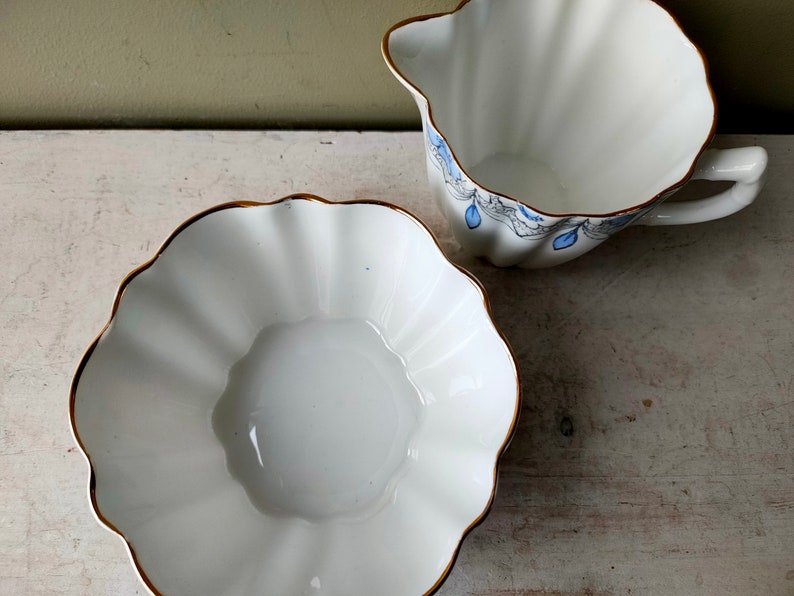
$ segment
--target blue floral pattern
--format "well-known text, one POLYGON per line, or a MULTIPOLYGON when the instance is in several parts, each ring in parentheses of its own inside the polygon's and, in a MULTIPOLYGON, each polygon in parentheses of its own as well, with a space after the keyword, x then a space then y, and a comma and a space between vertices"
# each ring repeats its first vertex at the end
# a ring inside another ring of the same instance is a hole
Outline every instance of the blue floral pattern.
POLYGON ((554 250, 562 250, 573 246, 583 236, 596 240, 603 240, 624 227, 632 220, 646 211, 640 210, 630 213, 607 218, 573 217, 552 218, 539 214, 517 201, 481 190, 465 177, 453 158, 446 142, 429 124, 427 130, 428 152, 435 166, 441 170, 448 192, 457 200, 471 202, 465 212, 465 220, 468 227, 473 230, 481 225, 483 214, 510 227, 517 236, 530 240, 539 240, 554 236, 552 244, 554 250))

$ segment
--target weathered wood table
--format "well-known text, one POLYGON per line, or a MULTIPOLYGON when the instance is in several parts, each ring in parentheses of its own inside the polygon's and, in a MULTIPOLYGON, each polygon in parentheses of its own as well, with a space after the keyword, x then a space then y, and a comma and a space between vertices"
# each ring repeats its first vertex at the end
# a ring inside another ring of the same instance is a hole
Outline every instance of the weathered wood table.
POLYGON ((794 137, 720 137, 718 147, 759 143, 770 150, 769 183, 754 205, 728 219, 695 226, 627 229, 596 250, 568 264, 550 270, 500 270, 461 252, 431 199, 425 180, 422 140, 418 133, 69 131, 0 133, 0 365, 0 594, 144 595, 121 541, 95 523, 87 499, 87 465, 71 437, 67 413, 69 384, 81 355, 107 319, 117 284, 128 271, 148 259, 168 233, 194 212, 233 199, 270 201, 295 192, 315 193, 331 200, 371 198, 406 206, 430 226, 452 259, 475 274, 488 290, 496 319, 516 352, 523 381, 523 409, 517 433, 504 459, 492 514, 469 535, 440 594, 794 594, 794 144, 794 137))

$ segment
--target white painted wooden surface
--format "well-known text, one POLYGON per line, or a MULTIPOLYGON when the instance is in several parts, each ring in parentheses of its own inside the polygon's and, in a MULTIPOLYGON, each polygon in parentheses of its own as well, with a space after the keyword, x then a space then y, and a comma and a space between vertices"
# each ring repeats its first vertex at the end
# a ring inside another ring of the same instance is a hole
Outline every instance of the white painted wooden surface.
POLYGON ((149 258, 164 237, 190 214, 231 199, 270 200, 295 192, 310 192, 334 200, 371 197, 405 206, 428 223, 452 258, 478 276, 489 291, 495 315, 517 354, 524 386, 524 405, 517 434, 503 461, 493 513, 466 539, 456 565, 439 594, 489 594, 499 596, 550 593, 597 594, 794 594, 794 170, 791 137, 721 137, 718 146, 760 143, 771 151, 769 184, 754 205, 729 219, 690 227, 628 229, 576 262, 543 271, 499 270, 460 252, 426 190, 421 137, 418 133, 73 131, 0 133, 0 366, 0 594, 144 595, 120 540, 94 522, 86 496, 87 466, 72 440, 67 419, 68 387, 79 358, 107 318, 116 286, 128 271, 149 258), (572 434, 561 433, 564 418, 571 422, 572 434))

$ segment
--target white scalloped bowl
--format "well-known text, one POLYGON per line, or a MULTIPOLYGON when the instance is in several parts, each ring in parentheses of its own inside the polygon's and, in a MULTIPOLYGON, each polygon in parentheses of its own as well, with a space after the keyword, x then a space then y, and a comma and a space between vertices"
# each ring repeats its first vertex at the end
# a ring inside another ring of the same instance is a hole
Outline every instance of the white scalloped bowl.
POLYGON ((462 538, 486 514, 494 495, 497 463, 515 426, 519 405, 517 370, 509 348, 494 325, 483 290, 475 280, 446 259, 428 229, 396 206, 370 202, 330 203, 313 196, 293 196, 271 204, 239 203, 222 205, 192 218, 175 231, 151 261, 131 273, 122 283, 108 325, 87 351, 73 381, 70 412, 74 434, 91 467, 90 495, 97 518, 125 540, 137 571, 148 588, 158 594, 227 596, 257 594, 394 595, 431 593, 448 574, 462 538))

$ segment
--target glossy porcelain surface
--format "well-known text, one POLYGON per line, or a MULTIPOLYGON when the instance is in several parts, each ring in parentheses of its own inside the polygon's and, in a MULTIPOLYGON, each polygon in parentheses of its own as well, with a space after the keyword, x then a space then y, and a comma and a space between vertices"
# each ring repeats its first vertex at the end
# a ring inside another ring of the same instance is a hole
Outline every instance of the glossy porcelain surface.
POLYGON ((74 433, 91 466, 90 496, 98 518, 125 539, 137 570, 151 591, 171 596, 290 594, 420 594, 433 591, 448 573, 463 537, 485 514, 494 496, 497 462, 515 426, 519 404, 517 370, 509 349, 492 321, 483 290, 475 280, 448 261, 424 225, 394 206, 372 203, 328 203, 316 197, 293 197, 271 204, 227 204, 198 215, 176 230, 153 260, 132 273, 121 285, 111 320, 84 357, 72 386, 71 414, 74 433))
POLYGON ((755 198, 766 163, 766 154, 760 147, 711 154, 707 164, 694 165, 714 133, 715 107, 703 58, 670 15, 652 0, 470 0, 451 13, 418 17, 395 25, 384 37, 382 49, 389 68, 414 96, 422 116, 430 185, 461 246, 500 265, 547 266, 564 262, 590 249, 630 223, 692 223, 725 216, 746 206, 755 198), (693 175, 714 180, 714 171, 738 184, 695 209, 668 211, 661 201, 693 175))

